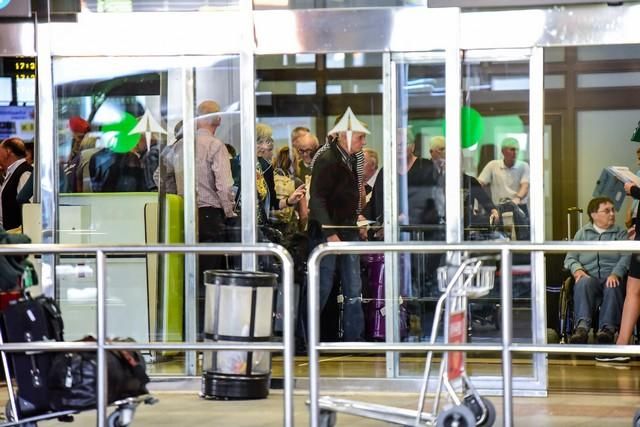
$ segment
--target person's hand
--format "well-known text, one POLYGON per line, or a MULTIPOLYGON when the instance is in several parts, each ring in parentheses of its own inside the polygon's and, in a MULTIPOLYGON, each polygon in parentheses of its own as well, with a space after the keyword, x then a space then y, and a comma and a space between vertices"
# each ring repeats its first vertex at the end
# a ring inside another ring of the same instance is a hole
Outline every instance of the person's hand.
POLYGON ((287 205, 292 206, 296 205, 305 195, 306 191, 305 186, 306 185, 302 184, 287 198, 287 205))
POLYGON ((364 226, 363 227, 359 227, 359 235, 360 239, 364 241, 368 240, 368 234, 367 236, 368 231, 368 227, 364 226))
POLYGON ((576 283, 582 278, 584 277, 588 277, 589 276, 585 271, 580 269, 581 270, 577 270, 573 275, 574 278, 576 283))
POLYGON ((624 189, 626 194, 629 195, 630 195, 631 188, 635 186, 636 185, 632 182, 630 181, 624 183, 624 189))
POLYGON ((341 241, 337 234, 334 234, 327 237, 327 242, 339 242, 341 241))
POLYGON ((608 276, 606 281, 605 286, 609 288, 614 288, 619 286, 620 284, 620 279, 617 275, 613 274, 612 274, 608 276))
POLYGON ((496 224, 499 220, 499 214, 498 210, 494 208, 495 209, 491 209, 490 214, 490 224, 496 224))
POLYGON ((521 204, 521 198, 517 196, 515 196, 511 199, 513 203, 517 205, 521 204))

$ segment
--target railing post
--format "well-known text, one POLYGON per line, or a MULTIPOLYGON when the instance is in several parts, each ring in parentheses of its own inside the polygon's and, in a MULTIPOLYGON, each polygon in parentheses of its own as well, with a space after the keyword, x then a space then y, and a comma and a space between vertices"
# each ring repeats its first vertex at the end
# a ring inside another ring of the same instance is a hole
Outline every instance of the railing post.
POLYGON ((503 249, 501 253, 501 288, 502 310, 502 361, 503 383, 503 401, 504 419, 503 426, 508 427, 513 426, 512 389, 512 356, 510 348, 512 343, 512 282, 511 278, 512 258, 512 252, 508 249, 503 249))
POLYGON ((106 258, 105 253, 101 250, 96 250, 97 305, 96 309, 97 315, 97 410, 97 427, 104 427, 106 424, 107 390, 107 383, 106 379, 107 375, 106 352, 104 347, 105 343, 106 329, 106 288, 105 284, 106 280, 105 268, 106 258))

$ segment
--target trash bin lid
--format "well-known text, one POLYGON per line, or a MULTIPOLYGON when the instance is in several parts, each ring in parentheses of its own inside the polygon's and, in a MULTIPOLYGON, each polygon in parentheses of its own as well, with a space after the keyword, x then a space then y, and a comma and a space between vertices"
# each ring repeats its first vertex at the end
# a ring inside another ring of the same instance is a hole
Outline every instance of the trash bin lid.
POLYGON ((277 274, 273 273, 249 271, 231 270, 208 270, 204 272, 205 281, 205 285, 239 286, 260 287, 274 287, 277 283, 277 274))

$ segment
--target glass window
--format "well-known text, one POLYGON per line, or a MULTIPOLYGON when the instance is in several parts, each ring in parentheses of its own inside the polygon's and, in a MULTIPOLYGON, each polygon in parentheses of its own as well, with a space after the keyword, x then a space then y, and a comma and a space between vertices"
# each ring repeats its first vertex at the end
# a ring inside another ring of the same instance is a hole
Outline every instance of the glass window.
POLYGON ((256 95, 262 97, 272 95, 314 95, 316 92, 316 81, 283 81, 261 81, 258 83, 256 95))
POLYGON ((283 69, 306 68, 314 68, 316 63, 316 54, 293 54, 291 55, 261 55, 255 57, 255 65, 257 70, 270 69, 283 69))
POLYGON ((577 77, 577 87, 582 88, 611 87, 627 87, 640 85, 640 71, 634 72, 606 73, 580 73, 577 77))
POLYGON ((381 67, 382 63, 382 56, 378 53, 341 53, 331 53, 326 55, 326 67, 330 69, 335 68, 344 68, 373 67, 381 67))
MULTIPOLYGON (((240 169, 231 152, 240 146, 239 60, 237 56, 181 58, 168 57, 60 58, 53 61, 55 145, 58 153, 59 197, 57 201, 59 224, 57 239, 60 243, 127 244, 182 243, 191 235, 198 242, 238 241, 239 220, 224 229, 215 226, 237 208, 234 193, 240 169), (186 90, 194 90, 194 141, 185 141, 182 123, 184 113, 183 100, 186 90), (188 189, 194 190, 195 227, 184 221, 185 201, 193 200, 188 189), (196 169, 194 182, 186 182, 185 165, 196 169), (209 190, 213 178, 224 189, 209 190), (215 205, 211 191, 216 191, 222 205, 215 205), (214 177, 210 173, 216 160, 219 173, 214 177), (186 159, 184 153, 193 148, 194 159, 186 159), (192 77, 192 85, 186 87, 185 74, 192 77)), ((109 336, 131 337, 140 342, 184 340, 185 272, 192 272, 188 277, 203 277, 189 258, 179 254, 135 255, 108 259, 107 268, 107 327, 109 336)), ((65 334, 71 341, 95 330, 95 259, 63 256, 56 266, 58 293, 66 325, 65 334)), ((202 256, 197 268, 229 268, 236 261, 223 256, 202 256)), ((203 331, 204 296, 202 279, 197 279, 198 331, 203 331)))
POLYGON ((361 80, 351 79, 349 80, 328 80, 326 90, 327 94, 369 93, 382 93, 382 83, 378 80, 361 80))
POLYGON ((640 46, 636 45, 609 45, 607 46, 581 46, 577 47, 577 57, 579 61, 619 60, 640 59, 640 46))

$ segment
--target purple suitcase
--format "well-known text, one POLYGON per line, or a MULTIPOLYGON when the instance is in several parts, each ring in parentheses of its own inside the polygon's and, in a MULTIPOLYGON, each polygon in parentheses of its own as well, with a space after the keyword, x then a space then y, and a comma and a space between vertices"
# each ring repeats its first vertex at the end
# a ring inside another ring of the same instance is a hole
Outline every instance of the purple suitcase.
MULTIPOLYGON (((364 293, 369 302, 364 306, 365 316, 365 333, 368 340, 379 341, 384 341, 386 336, 385 329, 385 313, 386 315, 385 302, 384 269, 384 254, 367 254, 362 256, 362 261, 366 270, 366 277, 364 293)), ((402 338, 406 337, 408 330, 407 320, 408 318, 406 308, 404 302, 400 306, 400 333, 402 338)))

